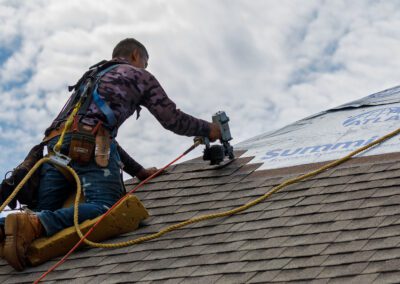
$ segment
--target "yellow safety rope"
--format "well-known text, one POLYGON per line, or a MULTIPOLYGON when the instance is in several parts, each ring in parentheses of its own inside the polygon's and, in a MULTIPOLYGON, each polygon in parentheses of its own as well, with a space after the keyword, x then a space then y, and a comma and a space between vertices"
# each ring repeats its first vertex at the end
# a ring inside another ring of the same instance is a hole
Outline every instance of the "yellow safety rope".
POLYGON ((73 123, 75 116, 79 110, 81 106, 82 102, 81 99, 80 99, 75 106, 73 110, 69 116, 66 122, 63 130, 61 134, 59 139, 53 149, 55 153, 59 153, 61 149, 64 138, 66 133, 70 128, 73 123))

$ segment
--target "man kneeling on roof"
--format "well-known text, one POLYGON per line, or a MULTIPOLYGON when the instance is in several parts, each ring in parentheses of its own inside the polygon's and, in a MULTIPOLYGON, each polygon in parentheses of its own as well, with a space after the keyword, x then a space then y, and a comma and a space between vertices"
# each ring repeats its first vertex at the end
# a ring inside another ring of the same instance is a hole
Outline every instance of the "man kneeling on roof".
MULTIPOLYGON (((144 45, 131 37, 118 43, 112 52, 112 60, 100 65, 97 79, 87 103, 83 103, 71 129, 65 136, 60 152, 72 158, 70 165, 80 177, 85 201, 79 205, 79 223, 95 218, 104 213, 124 194, 123 186, 120 177, 120 157, 115 140, 118 129, 126 119, 136 111, 139 118, 140 106, 146 107, 165 128, 179 135, 209 137, 212 142, 220 138, 219 126, 191 116, 177 109, 176 105, 167 95, 155 77, 146 70, 148 62, 148 53, 144 45), (90 135, 92 135, 95 142, 91 141, 90 135), (83 152, 78 149, 90 149, 83 152)), ((64 175, 51 164, 47 163, 42 166, 35 213, 15 213, 0 219, 1 230, 0 237, 2 241, 4 258, 18 271, 26 267, 26 252, 31 243, 37 238, 43 236, 50 236, 65 228, 73 226, 73 207, 62 208, 64 202, 70 193, 69 185, 64 175)), ((45 132, 45 139, 49 153, 53 151, 68 116, 72 111, 76 101, 73 97, 79 88, 83 88, 84 80, 80 80, 75 87, 75 91, 61 112, 45 132)), ((155 168, 144 170, 139 164, 135 173, 142 179, 154 173, 155 168)))

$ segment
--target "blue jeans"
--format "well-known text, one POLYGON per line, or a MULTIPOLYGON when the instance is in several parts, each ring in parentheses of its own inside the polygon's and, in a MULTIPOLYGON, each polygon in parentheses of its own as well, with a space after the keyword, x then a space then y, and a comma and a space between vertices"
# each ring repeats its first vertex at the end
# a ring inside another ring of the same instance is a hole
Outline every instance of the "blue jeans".
MULTIPOLYGON (((83 193, 85 198, 85 202, 79 205, 79 212, 78 219, 80 223, 88 219, 93 219, 106 212, 124 193, 123 187, 120 174, 120 160, 115 142, 113 141, 110 148, 110 156, 109 165, 104 168, 98 167, 93 158, 89 164, 84 166, 72 161, 70 165, 76 172, 80 178, 83 193)), ((70 185, 62 173, 61 173, 51 164, 45 163, 41 169, 41 176, 40 185, 38 191, 38 202, 37 206, 34 210, 39 218, 46 232, 46 236, 50 236, 67 227, 73 226, 73 219, 74 207, 65 208, 61 208, 67 197, 75 191, 70 185)), ((68 152, 71 136, 66 134, 61 152, 66 153, 68 152)), ((48 149, 52 149, 60 137, 56 137, 48 142, 48 149)), ((4 224, 4 218, 0 218, 0 224, 4 224)))

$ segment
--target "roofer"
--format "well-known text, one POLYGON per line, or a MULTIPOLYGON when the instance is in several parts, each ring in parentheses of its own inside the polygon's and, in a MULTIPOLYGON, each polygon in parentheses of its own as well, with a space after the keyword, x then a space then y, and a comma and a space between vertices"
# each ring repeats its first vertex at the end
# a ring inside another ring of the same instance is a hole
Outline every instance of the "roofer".
MULTIPOLYGON (((112 60, 107 62, 108 66, 99 76, 99 81, 93 91, 91 100, 75 118, 72 130, 66 134, 60 153, 70 156, 72 160, 70 165, 80 177, 85 201, 79 205, 79 224, 85 220, 94 218, 104 213, 124 194, 120 174, 120 160, 115 139, 118 129, 126 119, 136 112, 139 118, 140 106, 146 107, 165 128, 179 135, 209 137, 212 142, 220 138, 221 134, 218 125, 191 116, 177 109, 175 103, 170 99, 154 76, 145 70, 148 64, 149 55, 143 44, 131 37, 118 43, 115 47, 112 54, 112 60), (85 155, 75 149, 89 149, 88 153, 95 153, 85 155), (89 134, 93 134, 95 143, 90 138, 89 134)), ((42 167, 37 199, 36 213, 16 213, 6 216, 2 239, 5 239, 3 251, 4 257, 12 267, 18 270, 24 269, 26 265, 26 252, 32 241, 41 236, 50 236, 63 229, 73 225, 73 206, 66 208, 61 208, 65 200, 71 192, 65 176, 51 164, 44 164, 42 167)), ((66 117, 72 110, 70 100, 46 131, 47 149, 51 153, 65 124, 66 117)), ((147 170, 138 165, 137 169, 140 173, 142 180, 154 172, 154 168, 147 170)), ((79 81, 74 90, 82 87, 79 81)))

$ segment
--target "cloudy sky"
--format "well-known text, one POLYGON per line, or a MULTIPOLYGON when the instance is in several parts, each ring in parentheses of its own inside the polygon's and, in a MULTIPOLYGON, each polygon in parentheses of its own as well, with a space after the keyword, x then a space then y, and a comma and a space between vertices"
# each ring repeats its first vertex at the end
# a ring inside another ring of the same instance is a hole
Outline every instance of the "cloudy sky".
MULTIPOLYGON (((98 1, 80 0, 58 1, 42 0, 32 1, 0 0, 0 177, 17 165, 31 147, 40 141, 44 130, 60 110, 68 96, 67 85, 74 83, 89 66, 103 59, 109 59, 114 45, 123 38, 135 37, 146 45, 150 54, 149 71, 155 75, 169 95, 184 112, 209 120, 217 110, 225 110, 231 119, 231 130, 236 143, 279 127, 309 115, 399 84, 400 56, 400 1, 359 1, 265 0, 261 1, 211 0, 126 1, 110 0, 98 1)), ((193 139, 178 136, 163 129, 147 110, 143 110, 141 118, 137 121, 133 118, 127 121, 120 130, 118 138, 124 148, 145 166, 162 166, 188 147, 193 139)), ((200 148, 192 156, 201 155, 200 148)))

